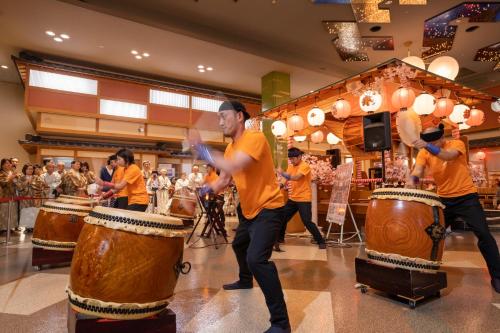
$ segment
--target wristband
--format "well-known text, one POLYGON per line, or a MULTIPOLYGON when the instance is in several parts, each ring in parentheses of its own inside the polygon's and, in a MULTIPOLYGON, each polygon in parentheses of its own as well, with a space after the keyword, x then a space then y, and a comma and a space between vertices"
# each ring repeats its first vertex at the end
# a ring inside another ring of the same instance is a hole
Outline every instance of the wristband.
POLYGON ((207 162, 212 165, 214 165, 214 161, 208 146, 203 144, 197 144, 195 147, 198 153, 199 157, 207 162))
POLYGON ((427 143, 426 147, 424 148, 428 151, 433 155, 438 155, 440 152, 441 150, 442 149, 430 143, 427 143))
POLYGON ((199 196, 201 197, 203 197, 207 194, 213 193, 213 191, 211 187, 206 185, 202 187, 199 190, 199 196))
POLYGON ((290 174, 285 172, 281 172, 281 176, 287 180, 290 180, 291 179, 291 175, 290 174))
POLYGON ((419 184, 420 180, 421 179, 417 176, 414 175, 410 176, 411 179, 414 184, 419 184))
POLYGON ((103 199, 107 199, 113 196, 114 194, 113 190, 108 190, 110 191, 105 192, 102 196, 103 199))
POLYGON ((113 188, 114 188, 114 186, 115 184, 111 182, 108 182, 104 181, 102 185, 102 187, 113 188))

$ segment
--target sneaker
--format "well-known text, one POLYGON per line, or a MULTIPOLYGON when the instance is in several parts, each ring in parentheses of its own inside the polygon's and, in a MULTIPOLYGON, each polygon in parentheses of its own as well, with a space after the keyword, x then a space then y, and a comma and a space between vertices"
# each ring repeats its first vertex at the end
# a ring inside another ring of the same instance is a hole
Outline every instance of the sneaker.
POLYGON ((326 243, 321 243, 318 245, 319 249, 326 249, 327 247, 326 243))
POLYGON ((498 293, 500 293, 500 278, 492 278, 491 283, 492 286, 494 290, 498 293))
POLYGON ((271 326, 269 329, 264 332, 265 333, 291 333, 291 329, 289 325, 287 328, 283 328, 278 326, 271 326))
POLYGON ((240 281, 236 281, 236 282, 229 284, 227 284, 223 285, 223 289, 226 290, 230 290, 247 289, 252 289, 253 287, 253 283, 241 283, 240 281))

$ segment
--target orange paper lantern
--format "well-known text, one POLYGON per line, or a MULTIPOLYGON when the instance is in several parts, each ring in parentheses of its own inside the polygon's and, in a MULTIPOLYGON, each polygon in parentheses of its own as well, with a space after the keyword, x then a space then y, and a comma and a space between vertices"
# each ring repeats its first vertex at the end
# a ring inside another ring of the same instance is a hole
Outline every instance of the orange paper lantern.
POLYGON ((349 102, 343 99, 338 99, 332 106, 332 115, 337 119, 343 119, 348 118, 351 112, 351 106, 349 102))
POLYGON ((324 137, 324 135, 322 131, 320 130, 317 131, 311 134, 311 141, 314 143, 319 143, 323 141, 324 137))
POLYGON ((481 125, 484 121, 484 112, 474 107, 470 110, 470 114, 468 118, 465 123, 470 126, 477 126, 481 125))
POLYGON ((412 106, 415 100, 415 95, 412 89, 403 87, 399 87, 392 95, 391 102, 392 100, 392 106, 395 108, 403 111, 412 106))
POLYGON ((444 97, 440 97, 437 101, 436 103, 436 107, 433 113, 432 113, 435 117, 442 118, 446 117, 452 113, 453 112, 454 104, 452 100, 444 97))

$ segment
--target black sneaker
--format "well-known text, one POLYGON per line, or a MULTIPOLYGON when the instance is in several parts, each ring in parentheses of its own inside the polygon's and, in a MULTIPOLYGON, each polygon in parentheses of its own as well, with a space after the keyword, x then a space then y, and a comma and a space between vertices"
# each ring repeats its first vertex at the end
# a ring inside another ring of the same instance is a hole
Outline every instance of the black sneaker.
POLYGON ((500 278, 494 278, 491 280, 491 284, 494 290, 498 293, 500 293, 500 278))
POLYGON ((326 243, 321 243, 318 245, 319 249, 326 249, 327 247, 326 243))
POLYGON ((253 287, 253 283, 241 283, 240 281, 236 281, 236 282, 229 284, 227 284, 223 285, 223 289, 226 290, 230 290, 247 289, 252 289, 253 287))
POLYGON ((290 327, 286 328, 284 328, 277 326, 271 326, 269 329, 264 332, 265 333, 291 333, 291 329, 290 327))

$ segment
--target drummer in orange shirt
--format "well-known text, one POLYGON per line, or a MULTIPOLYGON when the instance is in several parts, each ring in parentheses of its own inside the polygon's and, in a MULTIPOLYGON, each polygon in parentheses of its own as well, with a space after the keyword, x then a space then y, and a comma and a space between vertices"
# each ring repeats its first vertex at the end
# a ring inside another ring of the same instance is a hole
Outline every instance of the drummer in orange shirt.
POLYGON ((478 246, 486 262, 491 278, 491 284, 496 292, 500 294, 500 256, 497 244, 489 230, 484 212, 480 203, 476 187, 472 181, 467 162, 466 149, 464 143, 460 140, 447 140, 443 138, 444 132, 444 125, 440 124, 438 128, 428 128, 421 133, 421 139, 415 141, 414 146, 420 150, 416 159, 416 164, 411 176, 410 184, 416 185, 424 174, 424 170, 428 169, 432 175, 437 186, 437 193, 446 207, 444 211, 446 226, 453 224, 457 217, 462 218, 473 231, 478 239, 478 246))
POLYGON ((191 131, 190 136, 191 142, 198 152, 200 157, 221 171, 219 178, 215 182, 201 189, 204 191, 211 190, 216 193, 228 186, 233 178, 240 196, 240 205, 238 209, 239 224, 232 245, 239 267, 239 280, 233 283, 224 285, 224 290, 248 289, 253 288, 253 276, 261 288, 271 315, 271 326, 266 332, 282 333, 291 332, 289 320, 283 293, 276 266, 270 259, 276 236, 280 229, 283 216, 284 199, 280 191, 274 168, 270 147, 263 133, 257 131, 245 130, 245 121, 250 118, 243 104, 237 101, 224 101, 219 109, 219 123, 225 136, 232 139, 223 155, 212 150, 201 142, 198 134, 191 131))
POLYGON ((216 172, 215 168, 211 165, 207 165, 207 173, 204 178, 204 184, 210 184, 215 182, 218 178, 219 177, 216 172))

